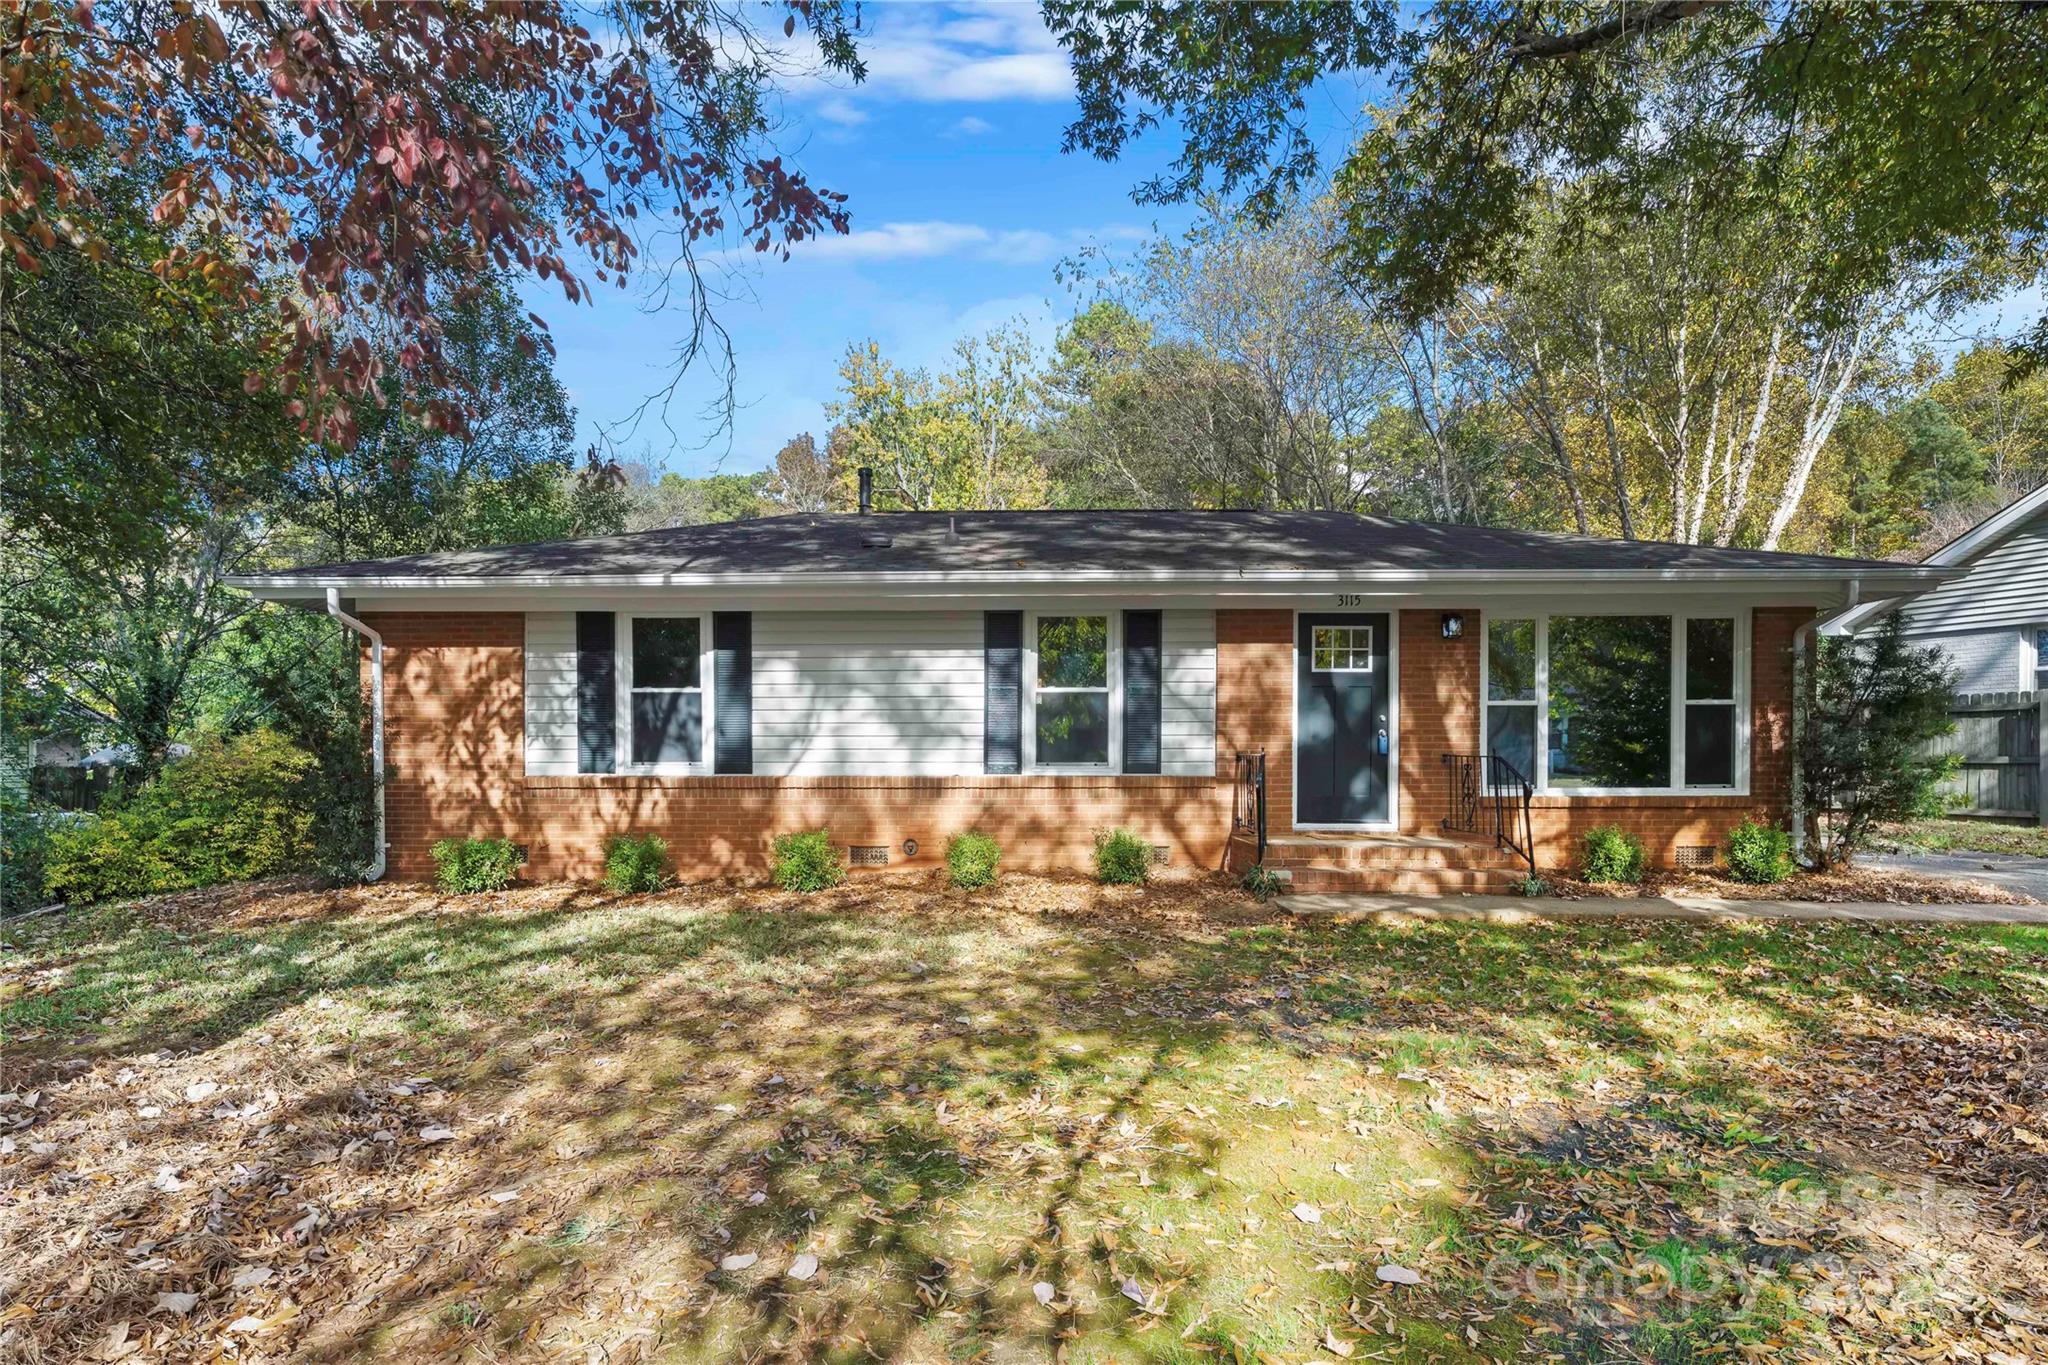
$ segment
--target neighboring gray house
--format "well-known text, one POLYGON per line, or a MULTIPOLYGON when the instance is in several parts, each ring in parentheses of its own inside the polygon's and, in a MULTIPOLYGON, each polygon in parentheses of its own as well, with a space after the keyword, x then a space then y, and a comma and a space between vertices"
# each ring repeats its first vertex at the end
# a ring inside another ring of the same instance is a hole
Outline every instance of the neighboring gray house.
POLYGON ((1932 554, 1926 564, 1967 570, 1908 603, 1901 611, 1908 635, 1918 644, 1942 648, 1959 670, 1958 694, 2048 690, 2048 485, 2021 498, 1932 554))

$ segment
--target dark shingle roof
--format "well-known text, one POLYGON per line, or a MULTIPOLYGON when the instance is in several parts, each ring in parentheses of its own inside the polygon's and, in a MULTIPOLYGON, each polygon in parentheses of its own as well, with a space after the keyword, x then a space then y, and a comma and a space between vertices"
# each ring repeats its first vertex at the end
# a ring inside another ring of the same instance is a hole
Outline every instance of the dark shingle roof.
POLYGON ((1217 574, 1272 572, 1479 571, 1899 572, 1902 566, 1882 562, 1659 542, 1617 540, 1320 512, 1100 511, 1096 510, 785 516, 593 538, 308 566, 278 577, 318 580, 597 576, 983 572, 1101 572, 1217 574))

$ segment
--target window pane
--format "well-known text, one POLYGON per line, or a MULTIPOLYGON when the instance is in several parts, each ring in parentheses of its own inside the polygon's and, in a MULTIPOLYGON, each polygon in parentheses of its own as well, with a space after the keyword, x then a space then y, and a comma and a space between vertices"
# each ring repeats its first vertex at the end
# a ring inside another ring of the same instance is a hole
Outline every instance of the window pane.
POLYGON ((1735 709, 1732 704, 1689 705, 1686 709, 1685 742, 1685 771, 1687 786, 1732 786, 1734 781, 1735 709))
POLYGON ((702 694, 698 692, 635 692, 632 696, 632 762, 637 763, 698 762, 701 752, 702 694))
POLYGON ((1734 622, 1729 619, 1695 619, 1686 622, 1687 699, 1732 699, 1734 695, 1734 622))
POLYGON ((1108 680, 1108 618, 1104 616, 1049 616, 1039 618, 1037 632, 1038 660, 1038 684, 1043 687, 1106 687, 1108 680))
POLYGON ((1036 706, 1036 762, 1043 765, 1106 764, 1109 759, 1109 698, 1105 692, 1039 694, 1036 706))
POLYGON ((1670 784, 1671 667, 1672 619, 1662 616, 1555 617, 1550 624, 1550 781, 1560 787, 1664 787, 1670 784))
POLYGON ((1488 707, 1488 752, 1501 758, 1514 767, 1520 775, 1532 782, 1535 778, 1534 746, 1535 742, 1535 706, 1526 704, 1520 705, 1495 704, 1488 707))
POLYGON ((699 686, 700 662, 699 619, 692 618, 642 618, 633 621, 633 661, 632 686, 636 688, 693 688, 699 686))
POLYGON ((1495 700, 1533 700, 1535 696, 1536 628, 1533 620, 1501 620, 1488 623, 1488 698, 1495 700))

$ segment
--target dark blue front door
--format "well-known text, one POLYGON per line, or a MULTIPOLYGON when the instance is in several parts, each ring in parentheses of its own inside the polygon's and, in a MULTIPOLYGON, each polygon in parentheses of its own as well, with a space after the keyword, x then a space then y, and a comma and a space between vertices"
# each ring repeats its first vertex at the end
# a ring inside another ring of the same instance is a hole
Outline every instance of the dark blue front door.
POLYGON ((1296 710, 1296 820, 1303 825, 1339 825, 1378 822, 1388 819, 1388 778, 1391 743, 1388 709, 1389 687, 1388 614, 1302 614, 1298 619, 1296 710))

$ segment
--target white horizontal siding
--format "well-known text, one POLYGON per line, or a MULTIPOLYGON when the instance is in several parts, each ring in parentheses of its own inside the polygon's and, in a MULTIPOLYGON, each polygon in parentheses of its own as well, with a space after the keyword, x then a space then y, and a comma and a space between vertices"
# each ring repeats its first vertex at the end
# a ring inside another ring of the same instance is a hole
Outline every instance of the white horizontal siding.
MULTIPOLYGON (((983 765, 983 613, 975 609, 925 612, 758 612, 754 613, 752 714, 755 773, 765 775, 979 775, 983 765)), ((1215 771, 1215 616, 1208 609, 1169 609, 1163 613, 1161 770, 1166 775, 1207 776, 1215 771)), ((577 723, 575 613, 534 611, 526 616, 525 753, 529 775, 571 775, 577 771, 577 723)))
POLYGON ((574 612, 530 612, 526 614, 524 708, 525 772, 533 776, 573 775, 577 770, 577 662, 574 612))
POLYGON ((978 610, 924 612, 757 612, 753 628, 753 733, 755 773, 769 775, 971 775, 982 770, 983 680, 983 616, 978 610))
POLYGON ((2029 520, 1975 560, 1966 573, 1910 603, 1902 612, 1909 634, 1957 632, 1993 627, 2031 625, 2048 621, 2048 511, 2029 520))
POLYGON ((1168 609, 1162 612, 1162 682, 1161 773, 1176 776, 1212 776, 1216 768, 1215 708, 1216 680, 1215 612, 1207 609, 1168 609))

